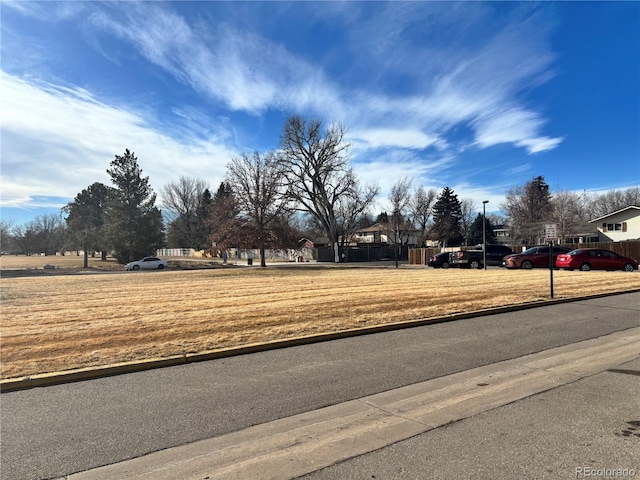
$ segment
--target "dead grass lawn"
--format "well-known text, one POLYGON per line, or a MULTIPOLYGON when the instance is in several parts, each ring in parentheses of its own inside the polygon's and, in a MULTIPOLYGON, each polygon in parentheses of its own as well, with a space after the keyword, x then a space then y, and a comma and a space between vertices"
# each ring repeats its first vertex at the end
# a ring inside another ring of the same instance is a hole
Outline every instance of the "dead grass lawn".
MULTIPOLYGON (((549 298, 549 270, 513 271, 436 270, 418 267, 388 268, 335 268, 296 266, 291 268, 215 269, 208 270, 85 274, 1 279, 1 379, 125 361, 207 351, 259 342, 423 318, 549 298)), ((586 294, 624 291, 640 288, 640 274, 620 272, 575 272, 555 271, 555 298, 575 297, 586 294)))
MULTIPOLYGON (((30 256, 20 255, 4 255, 0 257, 0 268, 4 271, 8 269, 42 269, 46 265, 51 265, 58 269, 79 269, 83 268, 83 256, 71 255, 60 256, 58 255, 45 256, 37 255, 30 256)), ((101 261, 100 256, 88 257, 88 264, 90 269, 99 270, 122 270, 122 265, 118 264, 114 258, 110 257, 105 261, 101 261)))

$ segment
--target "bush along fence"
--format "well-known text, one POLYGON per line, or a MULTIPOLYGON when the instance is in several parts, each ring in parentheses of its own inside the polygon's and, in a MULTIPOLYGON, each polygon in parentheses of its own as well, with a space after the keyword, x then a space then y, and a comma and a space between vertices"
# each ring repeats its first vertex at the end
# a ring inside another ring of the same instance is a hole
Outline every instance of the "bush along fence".
MULTIPOLYGON (((580 244, 560 244, 558 245, 572 249, 587 248, 599 248, 609 250, 624 256, 640 261, 640 240, 628 240, 630 241, 610 242, 584 243, 580 244)), ((430 257, 442 251, 447 251, 466 250, 474 248, 473 246, 463 246, 454 248, 448 247, 446 249, 438 248, 414 248, 409 250, 408 255, 409 264, 416 265, 426 265, 430 257)), ((507 245, 516 253, 521 252, 526 248, 521 245, 507 245)))

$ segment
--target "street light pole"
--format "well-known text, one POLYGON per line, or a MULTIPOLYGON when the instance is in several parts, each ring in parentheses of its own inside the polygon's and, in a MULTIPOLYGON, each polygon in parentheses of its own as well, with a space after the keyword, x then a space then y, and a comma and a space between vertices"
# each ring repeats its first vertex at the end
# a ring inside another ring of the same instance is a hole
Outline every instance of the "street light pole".
POLYGON ((395 238, 394 240, 395 260, 395 268, 398 268, 398 245, 399 231, 398 220, 398 216, 399 215, 394 212, 395 222, 395 230, 394 234, 395 238))
POLYGON ((485 200, 481 203, 483 203, 483 219, 482 217, 483 225, 482 223, 483 231, 483 267, 485 271, 487 269, 486 260, 486 204, 490 201, 486 200, 485 200))

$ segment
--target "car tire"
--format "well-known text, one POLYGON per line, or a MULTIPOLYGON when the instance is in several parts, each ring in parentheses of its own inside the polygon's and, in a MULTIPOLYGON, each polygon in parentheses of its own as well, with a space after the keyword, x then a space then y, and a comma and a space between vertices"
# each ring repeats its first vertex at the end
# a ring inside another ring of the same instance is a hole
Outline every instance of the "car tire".
POLYGON ((522 261, 521 268, 526 269, 532 269, 533 267, 532 262, 528 260, 522 261))
POLYGON ((165 268, 166 267, 162 264, 159 264, 158 267, 159 270, 161 270, 165 268))
POLYGON ((474 269, 480 269, 481 267, 481 263, 477 260, 471 260, 469 263, 469 268, 474 269))
POLYGON ((624 265, 622 270, 628 272, 633 272, 634 270, 634 266, 630 263, 628 263, 624 265))
POLYGON ((589 263, 585 262, 580 266, 580 270, 583 271, 590 271, 591 269, 591 265, 589 263))
POLYGON ((448 269, 450 266, 448 262, 443 262, 442 264, 442 268, 444 269, 448 269))
POLYGON ((132 268, 132 270, 139 270, 140 268, 140 266, 138 265, 134 265, 132 268))

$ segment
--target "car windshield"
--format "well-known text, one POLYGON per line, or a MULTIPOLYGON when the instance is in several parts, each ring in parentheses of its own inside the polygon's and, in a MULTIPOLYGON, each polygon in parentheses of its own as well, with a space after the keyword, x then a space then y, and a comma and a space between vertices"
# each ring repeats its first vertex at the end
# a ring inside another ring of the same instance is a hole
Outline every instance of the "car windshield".
POLYGON ((567 253, 567 255, 577 255, 581 253, 583 251, 580 249, 575 249, 577 250, 573 250, 567 253))
POLYGON ((531 255, 537 252, 537 247, 533 247, 528 249, 521 253, 524 255, 531 255))

